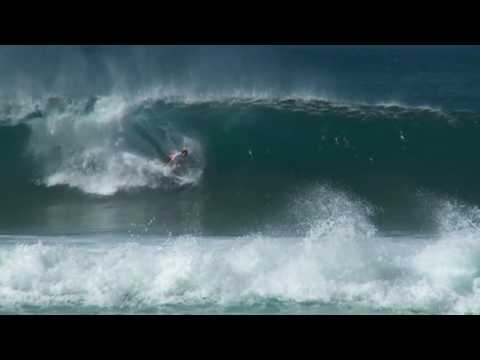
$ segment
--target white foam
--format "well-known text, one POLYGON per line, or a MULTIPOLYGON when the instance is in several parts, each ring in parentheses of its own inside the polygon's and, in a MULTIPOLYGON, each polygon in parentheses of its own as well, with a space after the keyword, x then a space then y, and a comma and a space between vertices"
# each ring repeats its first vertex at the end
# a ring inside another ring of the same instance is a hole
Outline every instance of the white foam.
POLYGON ((142 187, 157 188, 161 183, 161 179, 171 176, 171 168, 158 160, 154 160, 146 159, 134 154, 126 152, 111 153, 107 150, 99 148, 93 148, 76 155, 72 158, 56 172, 48 176, 45 180, 46 186, 65 185, 79 189, 86 193, 101 195, 112 195, 119 191, 142 187))
MULTIPOLYGON (((19 311, 26 305, 43 307, 47 310, 53 306, 66 306, 74 309, 86 306, 96 306, 106 309, 128 309, 134 311, 151 307, 162 313, 165 306, 175 305, 190 306, 192 310, 197 306, 211 305, 219 311, 226 306, 240 304, 248 311, 254 311, 256 305, 273 300, 285 304, 313 302, 339 307, 360 307, 376 311, 440 313, 480 313, 480 238, 477 229, 463 227, 461 231, 442 228, 439 235, 428 240, 392 239, 380 236, 374 231, 368 217, 369 212, 361 202, 344 193, 320 186, 311 193, 324 196, 324 201, 310 206, 304 215, 315 209, 320 209, 321 216, 311 215, 305 238, 286 239, 257 235, 221 240, 198 237, 179 237, 168 241, 136 238, 132 244, 124 241, 106 242, 94 237, 82 244, 65 239, 55 242, 44 241, 37 244, 30 239, 2 242, 0 249, 0 310, 5 311, 19 311), (345 219, 341 214, 349 214, 345 219)), ((439 209, 443 219, 463 216, 458 208, 447 205, 439 209)))
MULTIPOLYGON (((107 196, 122 191, 145 187, 152 188, 196 183, 202 175, 202 150, 200 144, 192 139, 177 133, 178 142, 177 148, 188 145, 191 150, 191 158, 196 160, 196 165, 187 167, 180 176, 174 172, 159 159, 157 154, 145 154, 124 143, 124 128, 129 121, 128 116, 131 104, 122 96, 110 96, 97 98, 92 111, 85 111, 86 102, 61 102, 60 109, 51 108, 41 120, 30 123, 33 131, 30 137, 29 149, 38 160, 37 163, 43 165, 43 177, 37 182, 49 186, 64 185, 78 189, 86 193, 107 196)), ((159 139, 159 146, 165 147, 165 153, 171 144, 161 144, 167 139, 159 139)))
POLYGON ((200 238, 175 240, 172 245, 148 245, 148 243, 92 245, 29 244, 0 247, 0 308, 7 310, 19 306, 70 306, 129 307, 134 308, 156 307, 160 313, 163 305, 189 305, 214 304, 219 307, 235 304, 253 304, 271 299, 286 302, 303 302, 310 301, 340 305, 344 304, 368 306, 372 308, 401 310, 415 308, 427 311, 432 304, 435 288, 430 285, 421 288, 423 282, 417 281, 402 286, 402 281, 409 282, 398 273, 396 279, 382 278, 382 268, 395 269, 395 259, 388 251, 384 251, 385 261, 377 258, 383 252, 366 244, 353 246, 333 239, 308 246, 301 240, 293 241, 257 236, 240 239, 231 239, 221 244, 216 244, 200 238))
MULTIPOLYGON (((413 248, 393 244, 379 238, 361 243, 352 244, 332 239, 307 246, 301 239, 294 241, 256 236, 240 239, 231 239, 219 245, 201 238, 177 238, 169 245, 150 245, 146 243, 94 245, 29 244, 0 247, 0 308, 6 311, 29 305, 48 308, 53 306, 119 308, 136 309, 155 308, 162 313, 162 306, 173 305, 195 306, 212 304, 219 309, 228 305, 242 304, 253 311, 256 304, 272 299, 287 303, 316 302, 340 306, 360 306, 381 311, 449 313, 480 312, 478 280, 471 272, 459 274, 474 286, 471 291, 458 288, 458 269, 465 269, 463 263, 471 257, 466 250, 451 261, 443 261, 447 278, 433 267, 445 254, 433 245, 416 253, 413 248)), ((441 245, 445 250, 456 245, 441 245)))

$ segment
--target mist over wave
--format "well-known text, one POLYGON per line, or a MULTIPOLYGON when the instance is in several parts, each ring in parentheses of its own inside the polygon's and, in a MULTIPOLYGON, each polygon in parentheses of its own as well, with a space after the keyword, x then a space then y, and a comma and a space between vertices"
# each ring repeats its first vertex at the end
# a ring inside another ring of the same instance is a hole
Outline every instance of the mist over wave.
POLYGON ((453 110, 464 109, 478 109, 479 96, 477 64, 480 58, 480 50, 475 46, 224 46, 84 46, 1 46, 0 51, 0 75, 3 80, 0 90, 0 96, 23 98, 30 96, 60 95, 72 97, 85 97, 95 95, 125 94, 129 96, 145 89, 159 86, 180 89, 185 93, 198 94, 212 93, 221 94, 231 94, 235 91, 265 93, 280 96, 301 92, 324 98, 362 102, 396 101, 409 104, 446 107, 453 110))

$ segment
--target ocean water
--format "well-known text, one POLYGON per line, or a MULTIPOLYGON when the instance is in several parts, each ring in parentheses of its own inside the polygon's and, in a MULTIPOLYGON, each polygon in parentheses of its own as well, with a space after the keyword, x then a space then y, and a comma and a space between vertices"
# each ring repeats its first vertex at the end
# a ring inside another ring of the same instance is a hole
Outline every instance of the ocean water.
POLYGON ((1 46, 0 51, 0 197, 0 314, 478 314, 480 310, 480 172, 478 156, 480 149, 480 48, 475 46, 1 46), (187 146, 190 156, 182 168, 174 171, 164 163, 170 152, 187 146))

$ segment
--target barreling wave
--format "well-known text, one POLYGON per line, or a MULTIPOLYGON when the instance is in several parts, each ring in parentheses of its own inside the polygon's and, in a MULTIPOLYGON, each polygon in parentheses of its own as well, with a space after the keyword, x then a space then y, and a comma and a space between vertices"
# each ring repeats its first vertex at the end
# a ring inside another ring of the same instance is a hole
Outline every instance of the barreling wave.
POLYGON ((405 214, 406 204, 420 188, 464 197, 474 203, 480 199, 477 183, 480 172, 478 161, 480 129, 480 113, 472 111, 446 111, 425 106, 417 107, 393 103, 365 104, 350 104, 306 96, 273 97, 266 94, 234 94, 230 96, 213 95, 193 97, 161 94, 130 97, 112 96, 77 99, 50 97, 40 101, 5 101, 0 108, 0 141, 2 164, 6 170, 1 179, 1 192, 15 204, 20 201, 13 195, 23 193, 42 202, 55 203, 55 199, 82 195, 86 201, 93 196, 112 197, 129 195, 131 202, 136 196, 142 203, 157 202, 170 209, 179 206, 179 196, 190 204, 184 206, 197 213, 207 211, 212 219, 203 221, 220 226, 237 222, 261 222, 262 215, 276 216, 274 211, 299 189, 313 183, 330 183, 358 194, 377 206, 383 207, 396 206, 397 216, 378 215, 384 223, 411 222, 405 214), (174 171, 164 164, 168 154, 183 147, 190 148, 191 158, 180 171, 174 171), (226 222, 221 219, 229 213, 225 207, 234 208, 237 213, 226 222))

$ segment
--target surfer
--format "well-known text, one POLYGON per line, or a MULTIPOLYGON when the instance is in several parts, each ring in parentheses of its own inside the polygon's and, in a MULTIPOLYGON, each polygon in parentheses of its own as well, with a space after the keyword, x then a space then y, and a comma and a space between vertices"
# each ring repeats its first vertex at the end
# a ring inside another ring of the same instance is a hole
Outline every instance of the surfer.
POLYGON ((184 162, 188 155, 189 154, 187 148, 186 150, 185 148, 180 151, 178 151, 170 155, 168 159, 167 164, 170 165, 175 168, 179 166, 182 162, 184 162))

